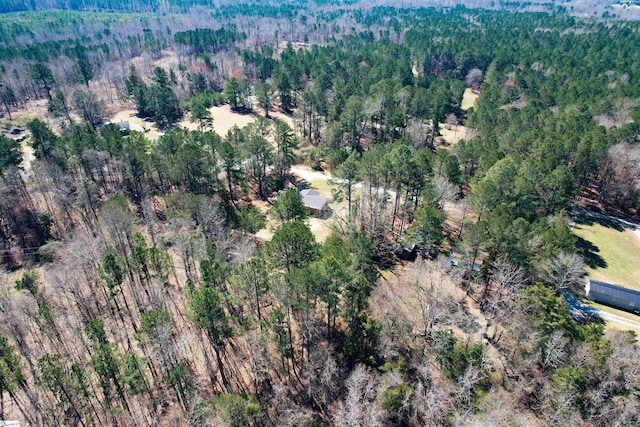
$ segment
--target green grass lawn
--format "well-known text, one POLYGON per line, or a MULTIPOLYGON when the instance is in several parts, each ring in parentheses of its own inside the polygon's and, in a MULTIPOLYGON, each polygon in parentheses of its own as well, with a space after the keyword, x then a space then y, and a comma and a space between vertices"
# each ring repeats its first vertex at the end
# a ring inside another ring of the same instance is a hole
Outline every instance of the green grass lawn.
POLYGON ((591 224, 577 224, 574 230, 575 235, 580 238, 579 245, 589 266, 589 276, 595 279, 635 289, 640 291, 640 239, 630 230, 622 230, 596 223, 591 224))
MULTIPOLYGON (((10 129, 16 126, 21 127, 26 127, 27 123, 33 120, 33 117, 27 115, 23 115, 18 117, 14 117, 13 120, 4 119, 0 119, 0 127, 7 129, 10 129)), ((4 112, 4 107, 2 111, 4 112)))
POLYGON ((605 305, 597 303, 593 301, 586 300, 585 302, 603 312, 609 313, 626 319, 631 321, 638 322, 640 321, 640 316, 623 310, 618 309, 605 305))
POLYGON ((337 187, 330 186, 327 180, 318 179, 309 181, 309 187, 318 191, 323 196, 331 198, 332 196, 332 189, 337 187))

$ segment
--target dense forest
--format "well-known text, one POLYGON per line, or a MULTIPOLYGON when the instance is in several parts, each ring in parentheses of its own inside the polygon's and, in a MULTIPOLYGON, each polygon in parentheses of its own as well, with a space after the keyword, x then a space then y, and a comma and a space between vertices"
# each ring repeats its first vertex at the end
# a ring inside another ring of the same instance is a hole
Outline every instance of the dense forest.
MULTIPOLYGON (((61 10, 92 11, 146 12, 188 12, 192 7, 200 6, 238 12, 242 14, 254 14, 256 9, 268 13, 279 11, 285 15, 291 15, 296 11, 304 8, 304 3, 296 0, 286 0, 275 5, 253 0, 246 1, 236 6, 237 2, 225 0, 115 0, 7 0, 0 8, 0 12, 7 12, 56 9, 61 10)), ((314 5, 347 5, 357 3, 357 0, 318 0, 313 2, 314 5)))
POLYGON ((587 269, 600 261, 595 249, 572 232, 572 216, 583 209, 635 220, 640 206, 640 26, 634 21, 574 17, 559 10, 520 12, 465 8, 365 7, 354 1, 279 2, 141 1, 11 1, 2 3, 0 29, 0 418, 34 426, 163 425, 287 426, 532 425, 639 425, 640 354, 635 332, 613 329, 602 318, 577 316, 566 295, 583 298, 587 269), (306 208, 300 190, 310 185, 299 170, 323 177, 330 208, 316 215, 306 208), (248 121, 220 135, 214 127, 230 116, 248 121), (112 118, 125 111, 142 124, 139 129, 112 118), (450 144, 442 135, 463 128, 465 137, 450 144), (331 231, 320 237, 315 226, 321 220, 331 231), (469 93, 478 98, 471 107, 462 105, 469 93))

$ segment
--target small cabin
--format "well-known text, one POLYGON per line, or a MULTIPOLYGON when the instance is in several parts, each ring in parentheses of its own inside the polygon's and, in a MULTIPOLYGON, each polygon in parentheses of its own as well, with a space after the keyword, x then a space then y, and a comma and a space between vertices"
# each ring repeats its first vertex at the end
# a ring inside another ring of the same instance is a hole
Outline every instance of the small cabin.
POLYGON ((640 292, 627 288, 600 281, 589 279, 585 287, 586 297, 593 301, 621 309, 636 313, 640 313, 640 292))
POLYGON ((327 206, 328 198, 321 195, 318 191, 311 189, 305 189, 300 191, 303 201, 304 206, 309 209, 310 212, 315 215, 321 215, 327 206))

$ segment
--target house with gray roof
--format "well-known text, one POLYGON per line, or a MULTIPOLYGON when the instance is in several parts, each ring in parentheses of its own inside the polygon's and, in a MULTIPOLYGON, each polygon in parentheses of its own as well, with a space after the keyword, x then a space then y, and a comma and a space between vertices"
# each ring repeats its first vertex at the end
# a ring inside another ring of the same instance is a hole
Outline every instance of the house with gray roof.
POLYGON ((316 215, 321 215, 325 209, 327 205, 329 199, 326 197, 321 195, 318 191, 311 189, 304 189, 300 191, 303 200, 304 206, 310 210, 310 212, 316 215))

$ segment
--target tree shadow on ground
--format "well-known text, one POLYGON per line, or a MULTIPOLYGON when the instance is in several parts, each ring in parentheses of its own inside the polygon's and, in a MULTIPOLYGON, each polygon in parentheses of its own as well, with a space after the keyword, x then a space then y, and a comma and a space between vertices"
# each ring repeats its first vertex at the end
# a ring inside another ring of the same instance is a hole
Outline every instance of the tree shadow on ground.
POLYGON ((597 253, 601 251, 599 248, 589 241, 582 238, 576 235, 577 239, 576 245, 578 249, 578 253, 582 256, 586 264, 591 268, 606 268, 607 264, 605 260, 597 253))
POLYGON ((591 226, 598 224, 606 228, 610 228, 620 232, 622 232, 626 229, 623 224, 613 221, 607 219, 599 218, 592 217, 583 215, 584 216, 579 216, 576 220, 576 224, 591 226))
POLYGON ((586 323, 592 323, 604 325, 606 323, 604 319, 600 316, 600 311, 596 308, 586 304, 582 304, 582 311, 587 315, 587 319, 586 323))

